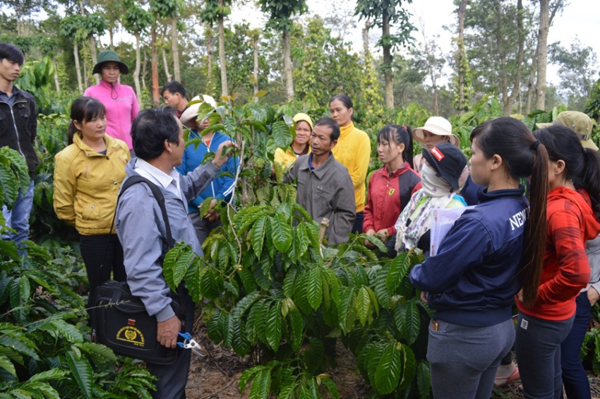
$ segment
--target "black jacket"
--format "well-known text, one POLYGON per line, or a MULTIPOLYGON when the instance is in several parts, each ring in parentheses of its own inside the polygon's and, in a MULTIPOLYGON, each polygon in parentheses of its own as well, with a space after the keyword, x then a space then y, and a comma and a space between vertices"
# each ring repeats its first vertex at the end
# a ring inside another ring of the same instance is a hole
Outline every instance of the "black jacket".
POLYGON ((34 142, 37 132, 37 116, 35 100, 31 94, 13 87, 13 95, 17 96, 12 108, 5 102, 0 99, 0 147, 7 146, 17 151, 25 157, 29 170, 29 175, 33 178, 35 169, 40 161, 34 148, 34 142))

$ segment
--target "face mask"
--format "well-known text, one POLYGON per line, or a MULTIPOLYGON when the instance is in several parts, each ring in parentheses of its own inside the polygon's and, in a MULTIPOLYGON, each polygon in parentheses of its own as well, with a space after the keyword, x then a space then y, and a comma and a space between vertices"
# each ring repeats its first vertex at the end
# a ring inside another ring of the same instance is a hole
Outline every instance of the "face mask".
POLYGON ((443 177, 427 164, 424 164, 421 169, 421 181, 423 188, 424 192, 428 195, 432 197, 438 197, 445 196, 453 190, 451 186, 443 177))

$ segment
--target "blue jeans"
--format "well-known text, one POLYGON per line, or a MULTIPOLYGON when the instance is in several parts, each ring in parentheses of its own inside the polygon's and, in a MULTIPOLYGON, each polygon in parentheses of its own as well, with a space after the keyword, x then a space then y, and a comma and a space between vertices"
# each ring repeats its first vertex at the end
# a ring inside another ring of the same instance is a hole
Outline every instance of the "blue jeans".
POLYGON ((26 194, 23 196, 20 188, 17 199, 12 209, 10 210, 4 205, 2 208, 2 212, 6 222, 6 226, 15 230, 15 232, 10 232, 7 236, 3 236, 2 239, 12 241, 18 244, 28 239, 30 225, 29 224, 30 215, 33 203, 33 197, 34 181, 31 180, 30 186, 26 194))
POLYGON ((561 345, 561 356, 562 378, 565 390, 568 398, 579 399, 591 399, 590 385, 587 376, 580 359, 581 347, 591 319, 591 306, 586 292, 581 292, 576 300, 576 312, 573 326, 570 333, 561 345))
POLYGON ((574 316, 566 320, 548 320, 526 315, 520 312, 519 314, 516 338, 516 353, 524 396, 528 399, 561 399, 563 385, 561 374, 561 344, 569 334, 573 324, 574 316))

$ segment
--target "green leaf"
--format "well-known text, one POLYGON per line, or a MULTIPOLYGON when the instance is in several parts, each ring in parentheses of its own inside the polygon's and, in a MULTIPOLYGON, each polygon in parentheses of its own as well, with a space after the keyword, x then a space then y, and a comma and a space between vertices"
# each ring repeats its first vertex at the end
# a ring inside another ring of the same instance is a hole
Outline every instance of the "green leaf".
POLYGON ((262 216, 257 219, 253 226, 252 231, 252 247, 258 259, 260 258, 262 253, 267 226, 268 216, 262 216))
POLYGON ((340 289, 340 296, 339 313, 338 311, 339 319, 339 324, 341 329, 346 333, 350 332, 354 326, 356 315, 355 309, 353 305, 355 298, 355 289, 351 287, 344 287, 340 289))
POLYGON ((175 247, 168 251, 164 258, 163 265, 163 275, 167 283, 172 290, 178 287, 174 285, 173 280, 174 270, 177 260, 184 249, 184 245, 176 245, 175 247))
POLYGON ((271 383, 271 369, 265 369, 260 371, 253 381, 249 397, 249 399, 268 399, 270 391, 271 383))
POLYGON ((397 349, 395 344, 389 344, 386 348, 377 366, 375 373, 375 383, 374 385, 378 393, 384 395, 389 394, 394 391, 399 381, 401 369, 401 361, 400 354, 397 349))
POLYGON ((238 356, 243 357, 247 354, 250 348, 250 344, 247 339, 246 333, 243 321, 240 319, 233 321, 233 335, 231 341, 231 345, 233 349, 238 356))
POLYGON ((304 325, 301 313, 297 310, 288 312, 288 316, 290 327, 289 331, 290 333, 290 342, 292 347, 294 351, 298 351, 302 343, 302 337, 304 325))
POLYGON ((417 377, 417 383, 419 394, 421 398, 426 399, 431 396, 431 381, 430 370, 429 366, 427 362, 420 362, 418 366, 416 371, 417 377))
POLYGON ((291 131, 289 126, 283 121, 276 121, 272 126, 272 133, 275 143, 275 145, 279 148, 285 149, 290 146, 293 140, 293 135, 291 131))
POLYGON ((70 370, 80 389, 82 394, 87 398, 92 398, 92 393, 93 373, 92 368, 88 361, 85 357, 77 358, 71 350, 66 353, 66 359, 70 370))
MULTIPOLYGON (((382 252, 383 253, 387 253, 387 248, 385 245, 377 236, 373 235, 361 234, 360 237, 370 242, 376 246, 378 250, 382 252)), ((393 239, 393 236, 392 238, 389 239, 393 239)))
POLYGON ((289 270, 284 278, 283 285, 283 291, 285 296, 289 298, 292 298, 294 290, 294 285, 295 281, 298 270, 299 269, 293 268, 289 270))
POLYGON ((19 260, 19 255, 16 247, 14 242, 12 241, 5 241, 1 239, 0 240, 0 253, 4 254, 9 256, 12 260, 17 261, 19 260))
POLYGON ((185 286, 195 304, 199 303, 202 299, 201 291, 200 284, 201 286, 200 271, 204 263, 204 259, 201 257, 197 257, 190 265, 187 270, 185 277, 185 286))
MULTIPOLYGON (((254 329, 255 327, 256 334, 261 341, 266 344, 269 345, 267 337, 267 323, 265 322, 270 314, 270 310, 272 302, 265 301, 259 309, 256 314, 255 322, 254 329)), ((277 313, 279 310, 277 307, 277 313)))
POLYGON ((292 239, 292 233, 291 226, 285 218, 281 213, 277 213, 272 217, 270 217, 272 231, 272 235, 273 243, 275 247, 278 251, 282 253, 286 253, 291 245, 292 239))
POLYGON ((0 367, 8 372, 16 378, 16 371, 14 365, 9 358, 1 354, 0 355, 0 367))
POLYGON ((217 270, 210 266, 208 266, 201 270, 200 284, 201 292, 202 296, 208 299, 213 300, 218 298, 224 287, 223 278, 217 270))
POLYGON ((216 344, 218 344, 223 341, 224 337, 225 337, 225 333, 222 328, 223 323, 221 319, 227 316, 221 310, 217 310, 217 311, 213 316, 207 323, 207 334, 210 339, 216 344))
POLYGON ((3 333, 5 334, 0 335, 0 345, 10 348, 18 352, 40 361, 40 359, 36 352, 37 348, 36 344, 28 338, 25 334, 15 332, 3 333))
POLYGON ((246 388, 246 386, 255 375, 261 371, 265 370, 266 368, 265 366, 259 365, 254 367, 253 367, 244 371, 240 377, 238 383, 238 387, 241 392, 243 392, 246 388))
POLYGON ((420 327, 420 318, 418 309, 416 303, 412 302, 405 303, 407 304, 398 303, 398 304, 394 312, 394 318, 395 324, 398 330, 407 341, 410 346, 415 341, 418 336, 420 327))
POLYGON ((385 283, 388 290, 391 293, 399 286, 401 281, 407 274, 410 269, 410 258, 407 253, 401 253, 391 262, 389 271, 387 275, 385 283))
POLYGON ((276 353, 280 344, 282 332, 282 325, 281 304, 278 300, 270 309, 266 321, 266 338, 269 345, 276 353))
POLYGON ((366 325, 370 312, 369 313, 371 302, 370 296, 366 288, 367 287, 362 287, 358 292, 356 297, 355 306, 358 317, 360 322, 363 327, 366 325))
POLYGON ((240 319, 247 310, 259 299, 261 295, 259 291, 255 291, 250 293, 246 296, 240 300, 238 302, 234 307, 232 311, 232 317, 236 320, 240 319))
POLYGON ((242 265, 242 269, 237 269, 237 273, 241 280, 244 287, 247 292, 251 292, 257 289, 257 285, 254 276, 250 269, 250 265, 242 265))
MULTIPOLYGON (((36 382, 50 380, 57 380, 62 378, 66 376, 67 372, 63 370, 57 369, 56 368, 47 371, 41 372, 30 377, 28 381, 29 382, 36 382)), ((115 356, 115 360, 116 362, 116 358, 115 356)))
POLYGON ((83 336, 78 328, 68 323, 61 319, 57 319, 59 320, 54 320, 49 323, 56 327, 57 332, 58 332, 70 342, 73 343, 82 343, 84 340, 83 336))
POLYGON ((386 280, 389 270, 390 266, 386 265, 376 272, 374 281, 375 289, 374 291, 377 297, 377 299, 381 307, 385 309, 390 309, 391 306, 390 301, 390 294, 387 288, 386 284, 386 280))
POLYGON ((91 342, 85 342, 80 344, 80 348, 90 355, 107 360, 113 362, 117 362, 117 357, 114 353, 112 349, 104 345, 99 344, 91 342))
POLYGON ((330 379, 323 379, 322 382, 327 388, 334 399, 339 399, 339 392, 335 383, 330 379))
POLYGON ((11 209, 18 196, 18 181, 10 168, 4 164, 0 162, 0 194, 3 194, 2 203, 7 205, 8 208, 11 209))
POLYGON ((403 369, 402 378, 399 385, 399 390, 404 390, 411 386, 416 372, 417 372, 416 365, 416 359, 414 353, 410 347, 406 345, 402 345, 401 351, 403 358, 403 369))
POLYGON ((313 269, 311 271, 308 278, 306 295, 309 303, 314 310, 318 310, 322 301, 323 297, 323 291, 321 275, 321 268, 317 266, 313 269))

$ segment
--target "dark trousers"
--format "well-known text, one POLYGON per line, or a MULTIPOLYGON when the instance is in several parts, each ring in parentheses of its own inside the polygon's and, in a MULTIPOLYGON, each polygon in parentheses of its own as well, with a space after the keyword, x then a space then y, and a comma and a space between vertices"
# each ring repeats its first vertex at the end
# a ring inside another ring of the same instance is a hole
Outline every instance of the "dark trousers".
POLYGON ((582 292, 576 299, 577 307, 575 317, 571 331, 561 345, 561 356, 562 378, 567 397, 571 399, 591 399, 590 385, 587 376, 580 359, 581 347, 591 319, 591 305, 587 296, 587 292, 582 292))
POLYGON ((559 399, 562 395, 561 360, 561 345, 568 335, 573 324, 574 316, 566 320, 546 320, 519 313, 516 340, 516 352, 520 375, 525 398, 530 399, 559 399))
POLYGON ((88 307, 92 306, 94 302, 94 295, 97 287, 111 278, 111 271, 113 274, 113 279, 117 281, 126 281, 126 274, 124 266, 123 250, 116 234, 94 235, 90 236, 80 235, 80 250, 87 272, 89 283, 88 307))
POLYGON ((364 216, 364 212, 357 212, 356 215, 353 227, 351 232, 354 233, 362 233, 363 231, 362 227, 363 227, 364 216))
MULTIPOLYGON (((157 391, 152 392, 153 399, 186 399, 185 391, 190 365, 191 353, 191 349, 184 349, 178 348, 178 356, 174 364, 168 365, 163 365, 147 364, 147 368, 151 374, 159 379, 156 383, 157 391)), ((194 314, 195 306, 190 295, 185 291, 183 300, 185 305, 185 323, 182 327, 183 331, 193 333, 193 328, 194 314)))

